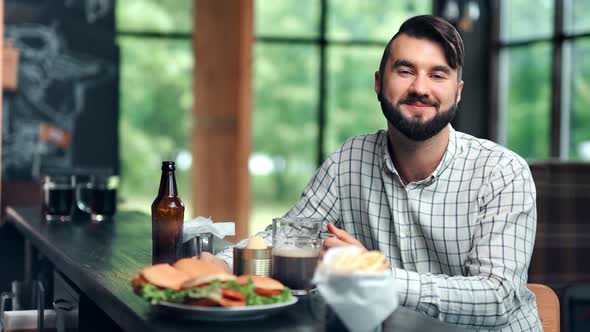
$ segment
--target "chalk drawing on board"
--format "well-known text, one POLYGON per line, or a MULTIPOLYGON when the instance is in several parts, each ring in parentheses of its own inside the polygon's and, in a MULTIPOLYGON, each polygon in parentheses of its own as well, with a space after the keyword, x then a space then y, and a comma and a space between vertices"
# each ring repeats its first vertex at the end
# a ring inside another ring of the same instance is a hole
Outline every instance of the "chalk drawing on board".
MULTIPOLYGON (((84 10, 87 23, 93 23, 102 18, 108 15, 112 10, 113 4, 113 0, 83 0, 84 4, 84 10)), ((66 7, 71 8, 75 6, 77 0, 65 0, 64 4, 66 7)))
POLYGON ((38 24, 22 24, 6 27, 6 37, 11 39, 20 52, 19 79, 17 90, 5 103, 8 118, 3 133, 4 142, 2 151, 3 159, 2 168, 13 167, 20 169, 29 169, 35 154, 41 152, 56 166, 68 166, 71 162, 71 152, 57 149, 41 149, 31 146, 30 142, 38 143, 39 125, 44 122, 48 122, 71 133, 75 130, 76 117, 85 109, 86 95, 97 85, 113 79, 116 70, 114 65, 95 57, 69 50, 56 24, 49 26, 38 24))

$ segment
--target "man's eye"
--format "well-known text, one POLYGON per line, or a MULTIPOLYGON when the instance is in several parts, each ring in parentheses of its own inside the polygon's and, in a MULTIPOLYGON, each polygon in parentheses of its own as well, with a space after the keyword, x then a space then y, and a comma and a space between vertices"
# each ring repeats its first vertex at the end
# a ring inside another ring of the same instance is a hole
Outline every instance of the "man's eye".
POLYGON ((442 75, 438 74, 434 74, 430 77, 434 77, 432 78, 439 80, 437 79, 442 79, 446 78, 442 75))
POLYGON ((406 75, 408 75, 412 73, 408 70, 399 70, 399 72, 398 70, 399 74, 406 75))

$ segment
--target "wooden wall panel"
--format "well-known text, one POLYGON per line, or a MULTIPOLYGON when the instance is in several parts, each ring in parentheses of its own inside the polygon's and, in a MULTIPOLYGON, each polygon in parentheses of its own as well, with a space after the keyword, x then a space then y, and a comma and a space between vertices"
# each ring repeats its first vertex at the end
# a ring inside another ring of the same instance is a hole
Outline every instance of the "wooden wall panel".
POLYGON ((586 263, 590 247, 590 210, 588 206, 590 202, 590 163, 570 162, 548 162, 531 163, 531 169, 537 189, 537 209, 538 215, 537 234, 529 271, 529 282, 541 283, 552 287, 561 296, 566 288, 573 285, 590 283, 590 264, 586 263))
POLYGON ((251 141, 252 69, 253 28, 253 0, 236 1, 194 0, 194 34, 193 45, 195 57, 194 82, 194 99, 192 141, 193 163, 192 184, 194 215, 212 216, 214 221, 236 221, 236 238, 247 236, 250 204, 250 191, 248 165, 251 141))

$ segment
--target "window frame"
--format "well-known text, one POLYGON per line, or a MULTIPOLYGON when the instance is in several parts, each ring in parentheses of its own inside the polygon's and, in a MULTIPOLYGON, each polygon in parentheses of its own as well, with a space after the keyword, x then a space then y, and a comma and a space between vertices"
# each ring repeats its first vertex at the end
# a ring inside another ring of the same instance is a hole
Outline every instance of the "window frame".
POLYGON ((504 0, 494 0, 491 5, 491 24, 490 29, 492 37, 493 52, 490 59, 491 101, 491 111, 488 118, 491 139, 506 146, 507 140, 507 128, 505 118, 508 112, 506 92, 508 73, 503 72, 503 62, 502 55, 507 50, 530 46, 541 43, 549 43, 552 51, 551 60, 550 142, 549 159, 570 160, 570 121, 572 94, 568 86, 571 82, 572 69, 570 64, 571 54, 571 44, 577 40, 590 37, 590 31, 580 32, 567 31, 566 26, 569 22, 566 16, 572 13, 572 0, 554 0, 553 31, 551 35, 544 37, 532 37, 508 41, 502 39, 501 32, 502 19, 505 17, 502 6, 508 3, 504 0))
POLYGON ((329 120, 327 115, 328 111, 327 93, 329 81, 327 51, 329 47, 335 46, 352 47, 356 46, 371 47, 379 47, 384 48, 390 40, 360 39, 356 39, 342 40, 328 37, 327 28, 327 19, 329 10, 328 0, 320 0, 320 14, 318 35, 315 37, 283 37, 260 34, 255 33, 255 43, 270 44, 301 44, 313 47, 317 47, 319 51, 318 72, 318 87, 319 91, 317 99, 318 111, 318 120, 317 118, 318 128, 316 162, 316 166, 319 167, 327 155, 325 150, 327 125, 329 120))

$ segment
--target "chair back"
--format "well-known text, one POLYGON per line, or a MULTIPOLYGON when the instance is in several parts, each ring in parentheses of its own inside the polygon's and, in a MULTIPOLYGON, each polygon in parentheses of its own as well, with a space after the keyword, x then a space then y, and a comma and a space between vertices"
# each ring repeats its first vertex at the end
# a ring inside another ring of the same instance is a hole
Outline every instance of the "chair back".
POLYGON ((560 307, 559 300, 555 292, 550 288, 541 284, 534 284, 530 283, 526 285, 535 295, 537 304, 538 312, 543 328, 544 332, 560 332, 560 307))

